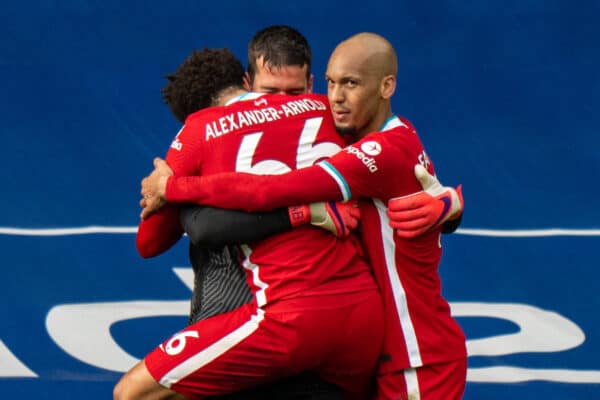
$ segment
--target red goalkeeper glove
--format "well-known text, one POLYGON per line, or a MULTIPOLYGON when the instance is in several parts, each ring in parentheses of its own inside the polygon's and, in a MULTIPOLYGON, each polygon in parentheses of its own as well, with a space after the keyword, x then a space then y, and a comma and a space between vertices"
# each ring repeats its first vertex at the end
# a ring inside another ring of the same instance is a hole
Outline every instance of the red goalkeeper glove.
POLYGON ((312 225, 329 231, 337 237, 342 238, 348 236, 358 225, 360 217, 360 212, 357 201, 350 201, 348 202, 319 202, 308 205, 288 207, 288 212, 292 226, 295 227, 310 223, 312 225))
POLYGON ((409 195, 395 198, 389 200, 387 214, 390 219, 390 226, 395 229, 397 235, 402 238, 413 238, 422 234, 433 228, 442 224, 446 221, 457 218, 462 214, 464 204, 461 184, 456 189, 442 186, 435 176, 430 175, 424 167, 419 164, 415 166, 415 175, 421 184, 423 191, 409 195))

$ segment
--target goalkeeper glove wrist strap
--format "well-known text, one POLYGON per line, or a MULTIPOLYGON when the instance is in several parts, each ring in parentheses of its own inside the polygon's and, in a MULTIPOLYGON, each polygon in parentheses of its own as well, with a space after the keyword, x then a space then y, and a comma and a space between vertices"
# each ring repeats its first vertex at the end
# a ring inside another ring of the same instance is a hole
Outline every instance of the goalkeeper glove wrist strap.
POLYGON ((302 205, 300 206, 292 206, 288 207, 288 213, 290 221, 292 227, 295 227, 311 223, 311 211, 309 205, 302 205))

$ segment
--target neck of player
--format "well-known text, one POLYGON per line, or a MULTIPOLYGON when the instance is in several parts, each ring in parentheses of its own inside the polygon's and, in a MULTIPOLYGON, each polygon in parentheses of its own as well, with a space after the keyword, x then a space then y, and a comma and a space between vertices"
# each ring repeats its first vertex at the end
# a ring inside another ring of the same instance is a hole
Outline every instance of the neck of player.
POLYGON ((230 100, 234 98, 245 94, 247 91, 240 87, 232 87, 221 90, 218 95, 214 102, 214 106, 223 106, 230 100))

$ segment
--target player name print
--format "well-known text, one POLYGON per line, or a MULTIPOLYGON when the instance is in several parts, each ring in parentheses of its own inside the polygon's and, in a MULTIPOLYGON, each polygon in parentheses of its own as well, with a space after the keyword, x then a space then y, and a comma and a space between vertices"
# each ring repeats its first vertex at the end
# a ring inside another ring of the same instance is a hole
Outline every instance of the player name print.
MULTIPOLYGON (((242 128, 273 121, 298 115, 306 112, 318 110, 326 110, 325 104, 317 100, 304 98, 291 101, 281 104, 276 107, 266 107, 250 110, 236 111, 206 123, 205 127, 206 137, 206 141, 213 139, 236 130, 242 128)), ((267 102, 265 99, 264 103, 266 106, 267 102)))

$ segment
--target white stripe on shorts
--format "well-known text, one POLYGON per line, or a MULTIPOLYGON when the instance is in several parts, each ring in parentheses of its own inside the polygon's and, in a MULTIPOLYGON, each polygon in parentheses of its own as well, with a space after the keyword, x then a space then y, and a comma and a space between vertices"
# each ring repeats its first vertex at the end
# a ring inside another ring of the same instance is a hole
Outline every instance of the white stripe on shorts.
POLYGON ((264 310, 258 308, 255 315, 252 315, 250 320, 245 323, 237 329, 188 359, 167 373, 161 378, 159 383, 165 387, 170 388, 172 384, 176 383, 212 361, 228 351, 257 330, 261 322, 264 318, 264 310))
POLYGON ((419 400, 421 399, 420 395, 420 391, 419 387, 417 374, 416 369, 410 369, 404 370, 404 376, 407 390, 408 400, 419 400))

